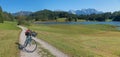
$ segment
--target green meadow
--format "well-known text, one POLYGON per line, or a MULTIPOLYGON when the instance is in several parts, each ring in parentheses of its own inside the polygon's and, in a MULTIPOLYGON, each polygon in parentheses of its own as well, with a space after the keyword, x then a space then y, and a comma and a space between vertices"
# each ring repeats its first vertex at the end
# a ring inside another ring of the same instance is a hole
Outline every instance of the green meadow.
POLYGON ((7 22, 3 23, 0 23, 0 57, 18 57, 19 53, 19 51, 16 44, 14 43, 18 42, 19 38, 20 29, 16 26, 18 25, 14 25, 17 23, 13 22, 7 22))
POLYGON ((120 33, 116 28, 116 27, 109 25, 101 25, 97 24, 99 25, 33 25, 28 28, 35 30, 38 34, 38 38, 42 39, 47 42, 54 46, 63 52, 67 54, 71 57, 120 57, 120 33))

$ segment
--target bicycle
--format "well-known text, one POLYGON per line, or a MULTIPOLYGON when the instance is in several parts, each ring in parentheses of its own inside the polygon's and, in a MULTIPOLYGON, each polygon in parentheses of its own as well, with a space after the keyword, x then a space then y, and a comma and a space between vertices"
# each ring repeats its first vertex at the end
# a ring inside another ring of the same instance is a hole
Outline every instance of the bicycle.
POLYGON ((32 33, 30 36, 27 36, 25 41, 23 45, 20 45, 19 43, 19 49, 21 49, 27 52, 31 52, 30 53, 34 52, 37 48, 37 44, 35 40, 33 39, 32 38, 32 37, 36 37, 37 33, 33 32, 32 33))

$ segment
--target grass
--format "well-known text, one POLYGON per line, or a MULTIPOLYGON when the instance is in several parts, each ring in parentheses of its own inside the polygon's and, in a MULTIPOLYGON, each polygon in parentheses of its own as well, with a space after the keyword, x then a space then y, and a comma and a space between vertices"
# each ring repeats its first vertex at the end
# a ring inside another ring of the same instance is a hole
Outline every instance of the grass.
POLYGON ((19 32, 20 32, 19 28, 17 28, 15 24, 17 23, 14 22, 4 22, 6 23, 1 24, 3 23, 0 23, 0 57, 18 57, 19 53, 19 51, 16 44, 14 43, 17 42, 19 37, 17 36, 19 36, 19 32))
POLYGON ((57 22, 65 22, 66 18, 59 18, 58 17, 57 22))
POLYGON ((16 27, 17 25, 16 24, 18 23, 14 22, 9 22, 7 21, 3 23, 0 23, 0 30, 15 30, 20 29, 16 27))
MULTIPOLYGON (((59 18, 58 17, 57 22, 66 22, 66 19, 68 18, 59 18)), ((85 22, 87 20, 79 19, 78 18, 77 22, 85 22)))
POLYGON ((46 41, 56 47, 60 50, 67 54, 71 57, 119 57, 120 55, 120 44, 119 46, 120 40, 120 35, 119 35, 120 33, 117 29, 116 31, 116 27, 109 25, 35 25, 28 27, 38 32, 38 36, 39 38, 44 40, 45 41, 46 41))

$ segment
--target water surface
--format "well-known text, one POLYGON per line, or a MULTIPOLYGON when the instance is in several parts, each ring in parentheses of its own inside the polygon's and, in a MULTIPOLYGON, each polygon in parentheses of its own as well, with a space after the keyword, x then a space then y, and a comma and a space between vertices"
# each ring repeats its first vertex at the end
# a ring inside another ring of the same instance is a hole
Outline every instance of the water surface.
POLYGON ((35 24, 105 24, 117 26, 120 26, 120 22, 35 22, 35 24))

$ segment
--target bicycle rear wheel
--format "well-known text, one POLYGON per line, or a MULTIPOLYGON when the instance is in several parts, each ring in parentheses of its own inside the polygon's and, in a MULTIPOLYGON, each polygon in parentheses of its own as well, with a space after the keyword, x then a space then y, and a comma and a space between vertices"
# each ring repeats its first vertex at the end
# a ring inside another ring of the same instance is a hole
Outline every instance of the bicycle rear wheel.
POLYGON ((24 49, 26 52, 30 52, 30 53, 35 51, 37 49, 37 45, 36 41, 32 39, 29 43, 28 41, 28 43, 24 48, 24 49))

